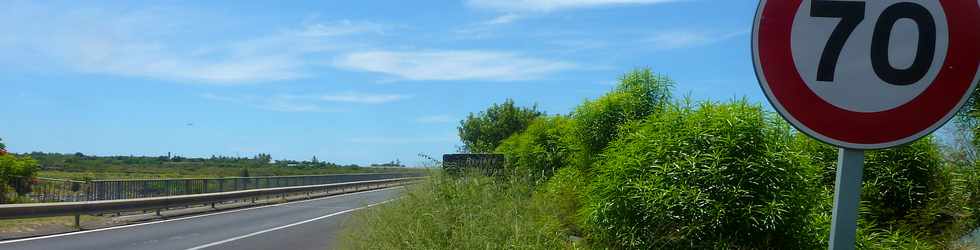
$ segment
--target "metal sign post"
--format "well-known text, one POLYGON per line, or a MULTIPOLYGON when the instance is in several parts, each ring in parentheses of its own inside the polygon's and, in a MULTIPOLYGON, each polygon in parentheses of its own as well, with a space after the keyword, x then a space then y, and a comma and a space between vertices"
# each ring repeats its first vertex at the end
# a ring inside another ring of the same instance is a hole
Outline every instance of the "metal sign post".
POLYGON ((760 0, 752 35, 753 60, 762 90, 774 109, 799 131, 817 140, 840 147, 829 249, 854 249, 862 178, 864 150, 891 148, 913 142, 945 124, 969 98, 980 79, 980 34, 975 27, 980 21, 980 6, 974 0, 924 0, 906 1, 836 0, 760 0))
POLYGON ((840 148, 838 156, 838 164, 835 189, 833 214, 829 249, 833 250, 850 249, 854 249, 856 234, 858 209, 860 198, 864 159, 864 150, 840 148))

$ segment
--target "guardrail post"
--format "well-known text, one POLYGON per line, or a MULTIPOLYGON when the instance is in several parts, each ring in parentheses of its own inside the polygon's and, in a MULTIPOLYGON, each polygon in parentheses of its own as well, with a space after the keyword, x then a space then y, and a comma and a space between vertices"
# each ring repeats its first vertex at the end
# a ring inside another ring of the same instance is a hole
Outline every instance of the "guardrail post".
POLYGON ((81 229, 80 220, 80 214, 76 213, 75 215, 74 213, 74 227, 77 229, 81 229))

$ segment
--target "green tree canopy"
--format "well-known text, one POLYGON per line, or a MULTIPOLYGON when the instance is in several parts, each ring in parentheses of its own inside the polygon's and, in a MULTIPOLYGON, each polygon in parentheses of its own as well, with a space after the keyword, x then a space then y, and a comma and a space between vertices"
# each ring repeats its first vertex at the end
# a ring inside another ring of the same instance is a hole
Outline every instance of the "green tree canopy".
POLYGON ((508 99, 501 104, 494 104, 486 110, 476 114, 470 113, 466 119, 461 121, 458 129, 460 137, 464 144, 464 150, 474 153, 484 153, 493 152, 495 148, 499 146, 503 140, 527 128, 532 121, 536 118, 543 115, 543 112, 537 110, 537 106, 525 107, 517 107, 512 99, 508 99))

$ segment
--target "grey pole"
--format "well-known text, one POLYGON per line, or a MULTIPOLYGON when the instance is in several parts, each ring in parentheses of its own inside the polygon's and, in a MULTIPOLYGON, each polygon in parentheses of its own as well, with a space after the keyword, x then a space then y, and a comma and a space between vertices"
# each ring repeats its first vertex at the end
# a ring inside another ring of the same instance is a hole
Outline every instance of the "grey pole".
POLYGON ((858 206, 860 201, 860 197, 864 158, 864 150, 840 148, 838 158, 838 166, 837 171, 831 232, 829 246, 829 250, 855 249, 855 242, 857 223, 858 206))

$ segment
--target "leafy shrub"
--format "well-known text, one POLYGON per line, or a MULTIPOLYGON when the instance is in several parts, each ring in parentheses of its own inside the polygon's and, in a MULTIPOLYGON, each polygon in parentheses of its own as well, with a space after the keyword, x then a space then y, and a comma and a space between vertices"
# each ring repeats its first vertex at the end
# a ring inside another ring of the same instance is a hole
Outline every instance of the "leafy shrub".
MULTIPOLYGON (((863 173, 862 205, 866 211, 861 215, 866 219, 885 227, 902 225, 924 230, 945 214, 950 213, 948 204, 963 202, 949 199, 953 185, 952 166, 945 163, 937 145, 932 137, 927 137, 912 143, 891 149, 867 151, 863 173)), ((833 190, 835 183, 837 164, 837 149, 802 135, 798 134, 795 142, 797 149, 806 152, 821 169, 823 185, 829 190, 833 190)))
POLYGON ((497 147, 496 153, 505 154, 508 171, 520 175, 531 175, 541 177, 549 177, 557 170, 563 167, 572 165, 571 160, 576 150, 571 138, 572 121, 568 118, 563 116, 553 116, 551 117, 542 117, 535 120, 523 132, 516 134, 505 140, 497 147))
POLYGON ((589 231, 596 240, 615 248, 638 249, 663 248, 772 248, 815 247, 812 237, 805 234, 814 202, 820 195, 819 185, 812 180, 819 170, 810 166, 806 158, 791 149, 791 129, 784 123, 778 123, 759 106, 740 101, 727 104, 703 103, 696 107, 672 105, 653 115, 607 148, 603 160, 599 161, 585 210, 589 231))
POLYGON ((933 200, 948 196, 949 176, 945 174, 943 159, 931 137, 927 137, 907 145, 890 149, 875 151, 868 155, 865 161, 865 173, 862 200, 867 201, 870 213, 866 215, 870 220, 880 223, 885 224, 904 219, 918 220, 925 219, 931 221, 937 211, 924 211, 933 200), (906 218, 913 215, 926 218, 906 218))
POLYGON ((583 157, 587 164, 611 142, 615 140, 619 131, 619 127, 631 121, 638 121, 653 113, 669 101, 674 83, 666 77, 653 74, 650 69, 633 70, 620 78, 620 82, 613 91, 593 101, 586 101, 575 109, 572 116, 575 121, 575 135, 583 146, 583 157))
POLYGON ((584 223, 580 218, 579 212, 588 193, 589 181, 586 175, 579 168, 569 167, 558 170, 554 177, 549 179, 543 190, 535 199, 543 199, 549 204, 553 204, 556 217, 562 227, 568 229, 575 234, 580 234, 584 223))
POLYGON ((0 155, 0 203, 7 203, 11 199, 10 195, 22 195, 31 192, 31 184, 40 168, 36 161, 28 157, 18 157, 9 155, 0 155))
POLYGON ((464 145, 466 151, 476 153, 485 153, 492 152, 505 139, 523 130, 536 118, 544 114, 537 110, 536 106, 528 107, 517 107, 512 99, 507 99, 503 104, 494 104, 486 110, 476 114, 470 113, 466 119, 460 122, 460 126, 458 127, 459 135, 464 145))

